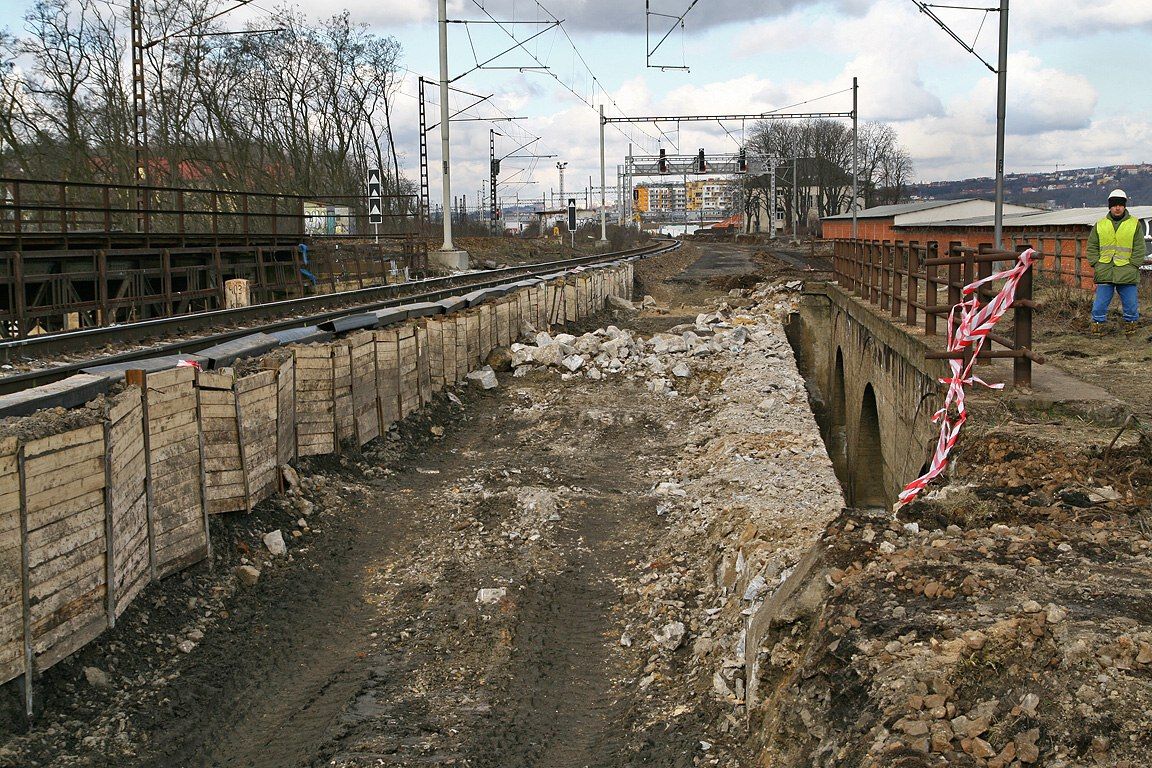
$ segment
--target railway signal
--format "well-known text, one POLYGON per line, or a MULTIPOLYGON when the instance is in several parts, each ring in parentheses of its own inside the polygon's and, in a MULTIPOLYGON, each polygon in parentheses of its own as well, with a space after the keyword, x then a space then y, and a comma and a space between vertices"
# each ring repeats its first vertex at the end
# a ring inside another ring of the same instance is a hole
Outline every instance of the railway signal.
POLYGON ((368 172, 367 188, 368 192, 368 200, 369 222, 373 225, 378 243, 378 226, 383 222, 382 205, 382 193, 381 172, 379 168, 371 168, 368 172))

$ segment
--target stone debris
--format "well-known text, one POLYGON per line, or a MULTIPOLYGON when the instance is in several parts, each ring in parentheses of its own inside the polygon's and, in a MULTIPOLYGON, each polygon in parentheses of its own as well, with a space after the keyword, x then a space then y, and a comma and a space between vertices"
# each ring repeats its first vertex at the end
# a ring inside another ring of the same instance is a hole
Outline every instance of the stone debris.
POLYGON ((503 587, 498 588, 483 588, 477 591, 475 600, 478 605, 494 605, 507 597, 507 588, 503 587))
POLYGON ((282 556, 287 554, 287 548, 282 530, 277 529, 264 535, 263 542, 270 554, 274 556, 282 556))
MULTIPOLYGON (((785 312, 789 306, 783 303, 769 307, 755 304, 739 310, 722 301, 715 311, 698 315, 694 323, 677 326, 668 331, 645 338, 630 330, 611 325, 582 335, 538 333, 510 346, 509 363, 516 377, 520 377, 536 370, 556 370, 564 376, 581 376, 597 382, 611 376, 621 376, 627 380, 643 381, 647 390, 658 395, 677 397, 693 375, 693 365, 712 357, 725 357, 729 360, 739 355, 751 339, 759 321, 749 310, 785 312)), ((770 350, 765 357, 770 360, 782 360, 778 352, 770 350)))
POLYGON ((244 587, 252 587, 257 583, 261 575, 261 571, 255 567, 250 565, 243 565, 235 568, 234 571, 237 581, 244 587))
POLYGON ((497 388, 499 384, 497 377, 491 365, 486 365, 478 369, 470 372, 465 377, 472 385, 481 389, 486 390, 497 388))
POLYGON ((107 672, 99 668, 90 666, 85 666, 82 671, 86 681, 94 688, 104 690, 112 688, 110 677, 107 672))

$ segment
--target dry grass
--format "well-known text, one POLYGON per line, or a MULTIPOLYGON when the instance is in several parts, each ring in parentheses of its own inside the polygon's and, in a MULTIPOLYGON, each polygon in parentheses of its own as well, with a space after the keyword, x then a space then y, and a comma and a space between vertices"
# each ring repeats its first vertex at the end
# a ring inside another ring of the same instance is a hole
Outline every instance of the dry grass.
POLYGON ((1038 280, 1034 292, 1035 298, 1042 304, 1044 321, 1049 322, 1056 320, 1061 322, 1074 321, 1089 322, 1093 298, 1093 292, 1061 282, 1038 280))

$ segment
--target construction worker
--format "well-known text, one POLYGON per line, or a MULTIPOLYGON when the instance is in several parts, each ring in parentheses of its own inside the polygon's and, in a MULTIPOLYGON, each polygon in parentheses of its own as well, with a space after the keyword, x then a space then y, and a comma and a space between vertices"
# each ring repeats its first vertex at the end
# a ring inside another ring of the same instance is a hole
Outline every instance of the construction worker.
POLYGON ((1130 335, 1135 332, 1139 318, 1137 296, 1141 267, 1147 254, 1142 223, 1127 211, 1128 196, 1122 189, 1114 189, 1108 196, 1109 214, 1097 222, 1090 234, 1087 249, 1087 257, 1094 270, 1096 290, 1092 311, 1092 329, 1094 333, 1102 332, 1106 327, 1108 311, 1115 292, 1120 295, 1126 334, 1130 335))

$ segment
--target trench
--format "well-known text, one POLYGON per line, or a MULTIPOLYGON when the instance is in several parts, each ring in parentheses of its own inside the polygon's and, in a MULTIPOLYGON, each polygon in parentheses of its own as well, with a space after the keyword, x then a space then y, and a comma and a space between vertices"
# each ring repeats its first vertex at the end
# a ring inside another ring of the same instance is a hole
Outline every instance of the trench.
MULTIPOLYGON (((802 311, 792 314, 785 326, 786 335, 794 353, 798 368, 805 380, 809 403, 848 506, 860 509, 890 508, 905 482, 924 471, 924 466, 892 467, 886 449, 893 440, 904 439, 883 426, 899 423, 903 415, 895 412, 897 407, 878 393, 874 379, 886 373, 869 364, 869 382, 864 385, 862 396, 850 402, 847 391, 845 351, 839 344, 827 351, 824 345, 831 339, 831 331, 818 312, 802 311)), ((913 418, 913 431, 926 426, 930 413, 926 410, 913 418)))

